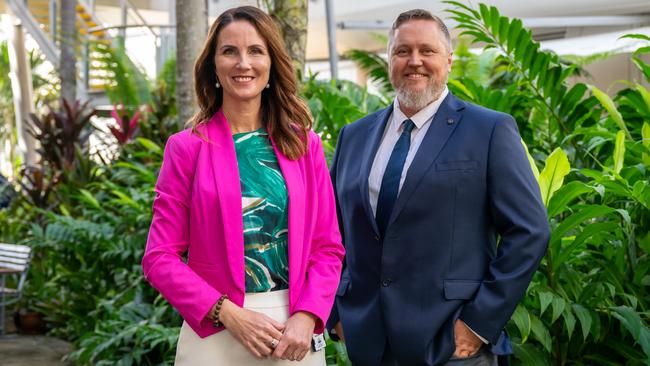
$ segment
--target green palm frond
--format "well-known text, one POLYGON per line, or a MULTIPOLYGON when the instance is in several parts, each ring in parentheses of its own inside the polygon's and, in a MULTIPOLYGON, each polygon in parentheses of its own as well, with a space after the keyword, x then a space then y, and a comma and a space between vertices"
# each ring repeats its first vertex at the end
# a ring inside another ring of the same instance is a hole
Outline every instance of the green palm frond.
POLYGON ((393 92, 393 87, 390 82, 388 70, 388 62, 378 54, 358 49, 354 49, 346 52, 346 57, 356 62, 359 66, 362 69, 368 73, 370 80, 379 84, 381 92, 385 94, 389 94, 393 92))
POLYGON ((570 89, 567 78, 576 75, 577 65, 566 66, 554 52, 541 50, 539 43, 533 40, 531 31, 523 27, 521 19, 511 19, 501 15, 496 7, 483 4, 479 4, 479 9, 474 9, 460 2, 449 0, 443 2, 454 7, 445 11, 451 14, 451 18, 459 23, 457 27, 462 30, 461 35, 471 36, 474 43, 483 42, 485 49, 497 49, 502 55, 501 60, 505 62, 517 77, 516 82, 527 89, 531 95, 530 102, 538 109, 548 116, 559 129, 566 133, 577 127, 570 124, 581 119, 574 113, 584 113, 582 109, 578 107, 584 100, 587 89, 583 84, 577 84, 570 89))

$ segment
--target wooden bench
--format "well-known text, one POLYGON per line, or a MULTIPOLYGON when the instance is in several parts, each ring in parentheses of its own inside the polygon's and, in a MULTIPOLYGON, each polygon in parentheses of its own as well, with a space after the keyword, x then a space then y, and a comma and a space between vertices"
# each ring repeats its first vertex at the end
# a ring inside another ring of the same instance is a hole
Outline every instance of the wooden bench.
POLYGON ((0 335, 4 334, 5 326, 5 306, 17 302, 21 297, 24 284, 31 259, 31 248, 24 245, 8 244, 0 243, 0 335), (6 285, 6 278, 11 276, 16 278, 16 288, 8 288, 6 285))

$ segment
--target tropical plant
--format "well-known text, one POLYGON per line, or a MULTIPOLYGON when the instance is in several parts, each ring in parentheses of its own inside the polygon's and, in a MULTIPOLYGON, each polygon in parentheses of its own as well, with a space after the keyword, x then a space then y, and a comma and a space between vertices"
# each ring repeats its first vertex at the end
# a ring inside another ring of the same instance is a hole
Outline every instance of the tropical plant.
MULTIPOLYGON (((546 166, 540 175, 540 183, 552 230, 552 236, 547 253, 526 297, 515 313, 509 328, 515 339, 515 355, 524 365, 636 364, 650 360, 650 332, 647 325, 649 260, 641 238, 646 238, 649 227, 648 175, 642 158, 647 149, 640 116, 628 110, 625 118, 610 98, 596 87, 580 83, 569 85, 568 78, 576 73, 577 65, 567 65, 551 52, 541 51, 521 22, 501 16, 496 8, 481 4, 477 10, 458 2, 448 1, 454 8, 448 10, 465 34, 499 52, 497 62, 504 65, 512 83, 505 91, 507 98, 519 100, 516 104, 503 104, 501 109, 516 116, 523 136, 535 158, 546 157, 546 166)), ((466 98, 484 105, 491 105, 492 84, 476 85, 461 77, 456 84, 466 98)), ((636 88, 619 93, 618 100, 621 105, 650 105, 642 98, 644 89, 636 88)))
POLYGON ((133 139, 138 130, 138 122, 141 115, 141 111, 137 109, 132 117, 129 117, 124 107, 125 106, 113 106, 113 111, 111 111, 111 116, 117 123, 117 127, 109 126, 111 132, 120 145, 123 145, 133 139))
POLYGON ((45 163, 57 171, 69 171, 73 169, 78 149, 86 149, 91 131, 89 125, 91 117, 95 114, 94 110, 88 111, 88 101, 82 104, 78 101, 71 105, 65 100, 61 100, 62 111, 56 111, 51 107, 47 107, 48 112, 39 118, 36 114, 29 114, 32 126, 31 133, 40 143, 39 153, 45 163))
POLYGON ((384 59, 381 55, 363 50, 354 49, 346 52, 346 57, 356 62, 361 69, 368 73, 369 79, 379 85, 379 91, 383 96, 388 97, 392 95, 394 91, 394 89, 390 81, 388 70, 388 61, 384 59))
POLYGON ((128 109, 134 109, 138 106, 150 102, 151 87, 150 82, 147 78, 145 72, 137 65, 130 60, 123 47, 113 47, 110 43, 101 40, 89 42, 89 47, 93 60, 93 67, 91 70, 91 77, 100 84, 113 105, 122 104, 128 109))
POLYGON ((313 73, 304 81, 301 94, 306 101, 312 113, 313 119, 313 129, 321 135, 327 155, 329 156, 333 153, 335 144, 338 138, 338 132, 343 126, 379 109, 385 107, 388 101, 381 97, 371 94, 365 89, 351 82, 343 80, 333 81, 319 81, 313 73))

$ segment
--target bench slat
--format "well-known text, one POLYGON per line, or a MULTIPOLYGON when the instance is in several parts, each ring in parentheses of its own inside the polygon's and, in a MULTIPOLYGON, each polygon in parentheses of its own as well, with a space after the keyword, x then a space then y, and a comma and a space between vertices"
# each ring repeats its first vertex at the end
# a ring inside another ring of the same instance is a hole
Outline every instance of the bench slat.
POLYGON ((26 265, 24 264, 19 264, 11 263, 0 261, 0 268, 6 268, 13 269, 17 270, 22 271, 25 269, 26 265))
POLYGON ((28 263, 29 262, 28 258, 13 258, 4 256, 0 254, 0 263, 7 262, 5 263, 23 264, 23 265, 28 263))
POLYGON ((31 248, 27 246, 23 245, 11 244, 0 243, 0 252, 6 251, 10 252, 27 253, 29 254, 31 252, 31 248))
POLYGON ((4 256, 14 258, 20 258, 29 259, 30 255, 29 253, 23 253, 0 251, 0 256, 4 256))

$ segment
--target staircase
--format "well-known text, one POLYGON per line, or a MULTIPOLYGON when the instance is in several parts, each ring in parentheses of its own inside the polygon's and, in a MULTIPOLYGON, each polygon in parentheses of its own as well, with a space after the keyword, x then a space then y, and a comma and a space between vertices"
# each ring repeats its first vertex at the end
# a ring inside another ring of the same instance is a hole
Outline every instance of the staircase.
MULTIPOLYGON (((106 59, 99 50, 114 46, 114 41, 106 30, 101 30, 101 23, 94 15, 85 1, 77 0, 76 12, 77 16, 76 26, 78 39, 75 40, 79 74, 77 95, 79 99, 90 100, 93 106, 110 104, 105 94, 108 79, 106 69, 102 65, 106 59)), ((68 40, 72 37, 61 37, 59 16, 61 0, 5 0, 13 14, 21 20, 26 30, 36 41, 48 60, 57 68, 59 64, 59 46, 62 39, 68 40)))

